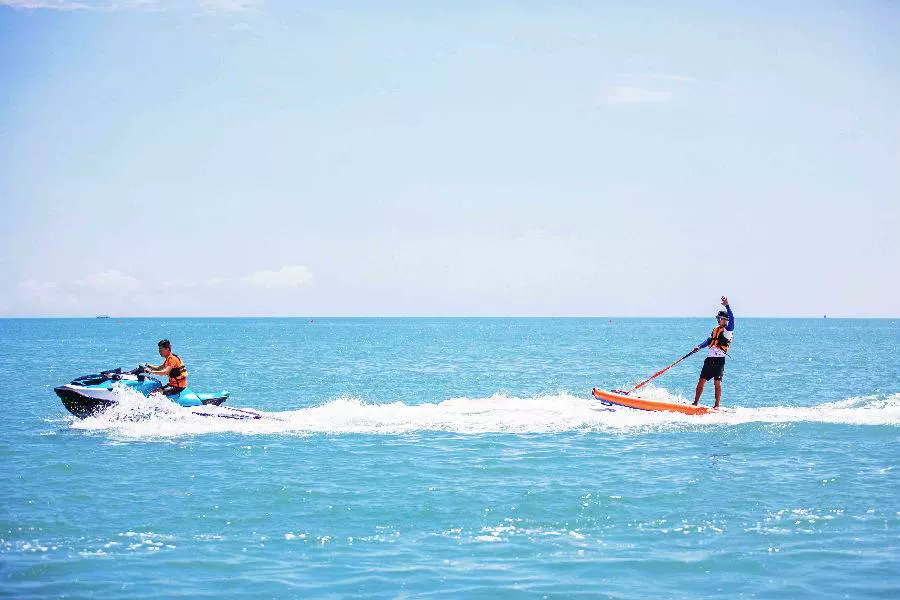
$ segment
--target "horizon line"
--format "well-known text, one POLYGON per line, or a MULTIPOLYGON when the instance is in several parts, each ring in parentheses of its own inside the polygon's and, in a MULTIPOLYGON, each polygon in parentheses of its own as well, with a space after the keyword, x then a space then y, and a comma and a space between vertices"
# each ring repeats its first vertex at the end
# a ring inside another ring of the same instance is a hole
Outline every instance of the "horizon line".
MULTIPOLYGON (((624 315, 202 315, 176 315, 162 316, 158 315, 130 316, 94 315, 1 315, 0 320, 77 319, 100 320, 175 319, 342 319, 656 319, 679 318, 701 319, 714 318, 707 315, 648 315, 644 316, 624 315)), ((813 319, 818 320, 839 319, 843 320, 860 319, 879 319, 888 320, 900 318, 896 316, 864 315, 840 315, 830 316, 825 314, 821 316, 799 315, 753 315, 741 316, 740 319, 813 319)))

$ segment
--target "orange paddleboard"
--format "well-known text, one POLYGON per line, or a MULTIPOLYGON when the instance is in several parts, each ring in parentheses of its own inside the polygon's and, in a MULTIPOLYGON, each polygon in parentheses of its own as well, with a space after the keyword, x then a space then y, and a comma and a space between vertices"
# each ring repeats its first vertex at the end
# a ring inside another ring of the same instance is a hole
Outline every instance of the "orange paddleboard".
POLYGON ((706 407, 672 403, 657 402, 614 393, 594 388, 592 392, 594 397, 600 400, 604 403, 617 405, 635 409, 650 411, 661 411, 676 412, 691 415, 699 415, 708 413, 712 410, 706 407))

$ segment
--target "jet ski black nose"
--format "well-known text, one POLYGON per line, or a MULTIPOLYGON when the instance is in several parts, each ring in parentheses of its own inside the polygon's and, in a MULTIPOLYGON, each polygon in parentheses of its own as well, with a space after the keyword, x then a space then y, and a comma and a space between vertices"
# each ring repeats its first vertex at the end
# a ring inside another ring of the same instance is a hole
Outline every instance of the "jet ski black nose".
POLYGON ((85 418, 99 413, 116 403, 111 401, 102 399, 88 397, 68 385, 53 388, 55 392, 61 400, 66 409, 72 414, 80 418, 85 418))

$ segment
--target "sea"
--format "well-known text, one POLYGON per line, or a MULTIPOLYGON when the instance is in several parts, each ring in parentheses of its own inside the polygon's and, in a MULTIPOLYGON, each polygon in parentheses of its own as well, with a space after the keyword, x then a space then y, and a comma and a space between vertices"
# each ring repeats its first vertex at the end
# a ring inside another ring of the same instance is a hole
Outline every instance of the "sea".
MULTIPOLYGON (((719 413, 693 416, 608 407, 593 399, 591 389, 632 386, 693 349, 716 324, 711 318, 357 318, 0 319, 0 597, 9 598, 705 598, 899 598, 900 577, 900 328, 894 319, 767 319, 738 317, 719 413), (199 416, 171 403, 122 390, 116 408, 82 421, 68 414, 52 389, 83 374, 159 361, 156 341, 167 337, 187 365, 191 389, 230 392, 229 405, 262 411, 264 419, 245 421, 199 416)), ((641 396, 671 402, 690 401, 703 358, 698 353, 651 382, 641 396)), ((701 402, 713 404, 711 382, 701 402)))

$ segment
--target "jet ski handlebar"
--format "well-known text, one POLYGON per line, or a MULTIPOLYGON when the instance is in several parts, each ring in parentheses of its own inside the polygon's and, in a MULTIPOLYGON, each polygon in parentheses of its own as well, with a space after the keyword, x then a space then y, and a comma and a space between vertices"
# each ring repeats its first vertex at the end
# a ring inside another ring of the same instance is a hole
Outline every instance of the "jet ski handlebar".
POLYGON ((130 375, 137 376, 139 380, 143 379, 145 377, 148 370, 145 366, 141 365, 129 371, 124 371, 121 367, 100 372, 100 375, 110 380, 116 381, 121 379, 126 375, 130 375))

